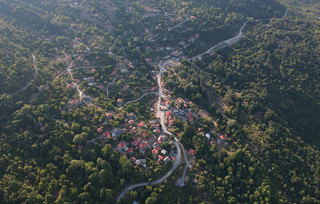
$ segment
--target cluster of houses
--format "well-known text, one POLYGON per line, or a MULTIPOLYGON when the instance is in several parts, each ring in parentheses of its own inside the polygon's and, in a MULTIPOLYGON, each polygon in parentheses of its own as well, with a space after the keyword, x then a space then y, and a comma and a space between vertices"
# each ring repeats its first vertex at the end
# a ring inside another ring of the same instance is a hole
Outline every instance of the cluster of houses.
MULTIPOLYGON (((193 102, 188 102, 180 98, 179 98, 175 100, 172 99, 170 94, 169 94, 164 97, 164 105, 165 105, 167 109, 166 116, 166 121, 168 125, 168 127, 172 127, 174 123, 175 118, 179 118, 184 121, 194 122, 194 117, 193 113, 189 107, 192 103, 193 102), (173 104, 174 104, 174 106, 170 106, 173 104)), ((169 92, 165 89, 164 88, 163 93, 167 93, 169 92)))
POLYGON ((138 165, 146 167, 146 160, 142 158, 138 159, 137 160, 135 156, 143 157, 149 152, 160 162, 168 163, 169 161, 174 160, 174 156, 167 154, 166 150, 162 149, 161 144, 165 141, 167 141, 167 137, 163 135, 160 135, 161 131, 161 127, 158 119, 151 120, 148 128, 144 121, 139 121, 134 113, 125 114, 121 113, 117 114, 110 113, 106 113, 106 123, 116 117, 125 117, 124 122, 120 127, 113 128, 112 130, 105 131, 103 126, 96 129, 96 130, 99 135, 95 140, 101 141, 102 146, 110 139, 118 142, 115 148, 116 151, 123 155, 129 155, 132 162, 138 165), (119 136, 130 133, 132 139, 131 142, 125 141, 120 141, 119 136))

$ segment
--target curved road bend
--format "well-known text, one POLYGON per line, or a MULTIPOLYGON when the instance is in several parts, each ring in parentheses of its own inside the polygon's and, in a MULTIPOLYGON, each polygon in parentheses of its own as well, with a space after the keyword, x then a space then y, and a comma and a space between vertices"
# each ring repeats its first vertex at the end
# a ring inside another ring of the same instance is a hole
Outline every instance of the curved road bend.
POLYGON ((238 42, 239 41, 240 41, 243 36, 243 32, 242 31, 245 26, 246 26, 247 22, 247 20, 242 26, 240 29, 239 34, 236 36, 219 43, 215 45, 209 49, 205 52, 194 57, 189 59, 189 61, 192 60, 194 60, 203 56, 203 55, 211 53, 214 49, 218 49, 223 48, 227 46, 230 46, 238 42))
POLYGON ((33 79, 32 79, 27 85, 16 92, 12 94, 8 94, 8 95, 13 96, 25 90, 30 86, 32 85, 32 81, 34 81, 36 77, 36 75, 38 71, 38 69, 37 69, 35 61, 36 61, 36 58, 34 54, 32 54, 33 61, 33 65, 35 72, 33 79))
MULTIPOLYGON (((177 149, 177 155, 173 165, 171 169, 162 177, 154 181, 150 182, 145 182, 131 185, 124 189, 119 195, 116 200, 117 201, 124 197, 125 196, 125 192, 129 190, 133 190, 134 188, 141 187, 149 185, 153 185, 161 183, 171 175, 173 171, 177 168, 180 162, 181 158, 181 148, 180 146, 181 144, 176 137, 174 137, 175 141, 175 145, 177 149)), ((159 97, 157 105, 157 112, 156 117, 160 118, 160 123, 162 127, 163 132, 169 135, 172 135, 172 133, 168 131, 165 125, 164 114, 165 113, 160 110, 160 106, 162 94, 161 80, 161 76, 163 72, 164 66, 162 66, 162 59, 159 64, 160 71, 157 75, 157 79, 159 90, 159 97)), ((184 149, 183 152, 185 154, 184 149)))
POLYGON ((129 101, 122 106, 121 105, 120 109, 131 103, 134 103, 140 100, 144 97, 151 94, 155 94, 159 95, 159 93, 157 92, 148 92, 150 93, 146 93, 144 94, 140 97, 134 100, 130 101, 129 101))

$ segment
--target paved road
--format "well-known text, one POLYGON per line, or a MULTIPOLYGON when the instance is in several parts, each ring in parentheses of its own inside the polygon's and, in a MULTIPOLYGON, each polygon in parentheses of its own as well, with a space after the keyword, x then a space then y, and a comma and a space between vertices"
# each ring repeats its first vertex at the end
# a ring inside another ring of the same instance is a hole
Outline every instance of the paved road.
POLYGON ((182 22, 173 27, 172 28, 171 26, 169 31, 171 31, 176 28, 181 26, 183 24, 190 20, 187 16, 186 19, 182 22))
POLYGON ((228 46, 230 46, 240 41, 243 36, 242 29, 246 26, 247 22, 245 22, 242 27, 241 27, 238 35, 236 36, 219 43, 210 48, 206 51, 205 52, 194 57, 189 59, 189 61, 192 61, 198 58, 199 60, 203 55, 208 54, 214 51, 215 50, 224 48, 228 46))
POLYGON ((159 95, 159 93, 157 92, 148 92, 150 93, 146 93, 142 95, 142 96, 137 99, 130 101, 126 103, 122 106, 119 108, 122 108, 131 103, 134 103, 140 100, 144 97, 151 94, 155 94, 159 95))
MULTIPOLYGON (((145 182, 137 184, 131 185, 124 189, 119 195, 116 200, 119 200, 125 196, 126 191, 135 189, 135 188, 149 185, 153 185, 161 183, 170 176, 175 169, 179 166, 181 158, 181 152, 182 146, 178 139, 174 136, 175 141, 175 145, 177 149, 177 155, 173 165, 171 169, 162 177, 154 181, 150 182, 145 182)), ((160 118, 160 125, 161 123, 163 133, 165 133, 169 135, 173 134, 167 130, 165 123, 165 112, 161 111, 160 108, 161 99, 162 93, 161 80, 161 76, 165 67, 162 62, 164 61, 162 59, 159 64, 160 71, 157 75, 157 79, 159 90, 158 95, 159 93, 159 97, 157 107, 157 117, 160 118)), ((185 154, 184 150, 183 153, 185 154)))

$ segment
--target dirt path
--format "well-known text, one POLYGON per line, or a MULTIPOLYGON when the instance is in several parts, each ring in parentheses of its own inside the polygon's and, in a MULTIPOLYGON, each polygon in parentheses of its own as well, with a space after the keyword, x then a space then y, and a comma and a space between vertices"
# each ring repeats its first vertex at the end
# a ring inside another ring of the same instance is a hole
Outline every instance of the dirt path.
POLYGON ((35 58, 34 54, 32 54, 33 61, 33 65, 35 72, 33 79, 31 79, 31 81, 25 86, 18 91, 12 94, 8 94, 11 96, 13 96, 20 93, 21 92, 25 90, 30 86, 32 85, 32 80, 33 82, 36 78, 36 74, 37 76, 38 70, 36 64, 36 56, 35 58))

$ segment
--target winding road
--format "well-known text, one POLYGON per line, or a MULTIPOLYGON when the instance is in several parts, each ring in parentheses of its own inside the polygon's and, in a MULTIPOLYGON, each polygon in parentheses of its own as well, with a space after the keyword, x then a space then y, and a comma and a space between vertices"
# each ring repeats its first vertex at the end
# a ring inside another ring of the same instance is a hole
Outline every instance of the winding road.
POLYGON ((8 94, 11 96, 13 96, 27 89, 28 87, 32 85, 32 80, 33 82, 36 78, 36 74, 37 76, 38 70, 36 64, 36 58, 34 54, 32 54, 33 61, 33 65, 35 72, 33 79, 25 86, 18 91, 12 94, 8 94))
POLYGON ((131 103, 134 103, 140 100, 144 97, 148 95, 153 94, 159 95, 159 93, 157 92, 148 92, 150 93, 146 93, 142 95, 142 96, 137 99, 130 101, 129 101, 122 106, 121 105, 120 109, 131 103))
POLYGON ((232 38, 226 40, 217 44, 210 48, 205 52, 194 57, 189 59, 189 61, 194 61, 196 59, 201 59, 202 56, 206 54, 208 54, 214 51, 214 50, 221 49, 226 48, 224 47, 230 46, 240 41, 243 36, 243 32, 242 31, 245 26, 246 26, 247 22, 245 22, 240 29, 239 34, 236 36, 232 38))

